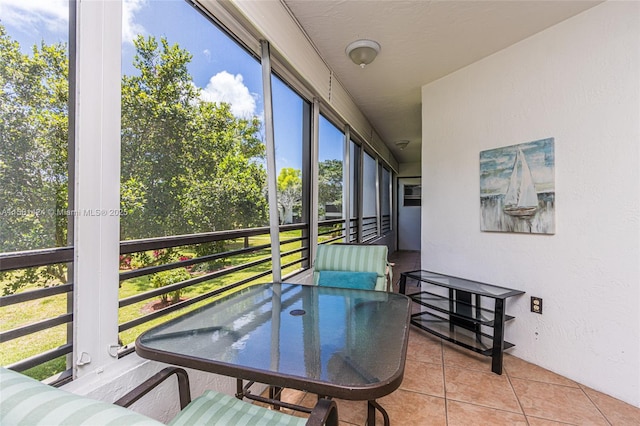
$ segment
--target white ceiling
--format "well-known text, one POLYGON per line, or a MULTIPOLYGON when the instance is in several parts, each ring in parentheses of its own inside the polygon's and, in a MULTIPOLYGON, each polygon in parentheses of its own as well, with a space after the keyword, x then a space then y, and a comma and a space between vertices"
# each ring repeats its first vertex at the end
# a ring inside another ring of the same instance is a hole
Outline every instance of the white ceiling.
POLYGON ((421 144, 421 86, 494 53, 600 3, 602 1, 478 0, 457 1, 401 0, 283 0, 334 74, 345 87, 400 163, 413 162, 420 160, 421 144), (362 69, 353 63, 345 54, 345 46, 360 38, 373 39, 381 45, 381 52, 373 63, 362 69), (405 150, 399 150, 394 143, 403 139, 411 141, 405 150))

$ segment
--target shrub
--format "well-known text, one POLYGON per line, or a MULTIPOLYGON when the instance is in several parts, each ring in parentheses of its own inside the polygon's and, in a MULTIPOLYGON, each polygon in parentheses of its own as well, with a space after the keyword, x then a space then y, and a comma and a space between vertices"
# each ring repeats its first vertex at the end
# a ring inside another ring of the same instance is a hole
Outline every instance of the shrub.
MULTIPOLYGON (((184 281, 189 279, 192 277, 185 268, 178 268, 157 273, 151 278, 151 282, 154 288, 159 288, 184 281)), ((160 296, 162 302, 167 304, 169 295, 171 295, 171 301, 174 303, 179 301, 183 290, 177 290, 170 293, 165 293, 160 296)))

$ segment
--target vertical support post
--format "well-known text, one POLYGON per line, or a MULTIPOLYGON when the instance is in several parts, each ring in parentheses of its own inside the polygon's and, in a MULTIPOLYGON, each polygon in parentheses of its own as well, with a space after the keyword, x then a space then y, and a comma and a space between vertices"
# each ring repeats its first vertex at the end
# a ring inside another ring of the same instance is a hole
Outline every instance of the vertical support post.
MULTIPOLYGON (((450 313, 455 312, 455 290, 451 288, 450 287, 448 291, 449 293, 449 311, 450 313)), ((451 315, 449 313, 449 329, 452 333, 455 329, 455 324, 454 320, 455 318, 451 315)))
POLYGON ((454 317, 450 315, 450 323, 454 325, 462 327, 468 330, 476 332, 478 328, 478 324, 469 319, 463 319, 466 318, 473 318, 472 298, 472 294, 466 291, 457 289, 453 290, 454 298, 454 311, 458 316, 454 317), (465 318, 457 317, 461 316, 465 318))
MULTIPOLYGON (((475 318, 479 320, 482 318, 481 297, 479 294, 475 294, 475 306, 474 304, 475 312, 475 318)), ((477 342, 481 342, 482 330, 482 326, 479 322, 475 324, 476 330, 475 329, 476 335, 476 340, 477 342)))
POLYGON ((319 166, 318 162, 319 158, 319 125, 320 105, 318 99, 315 97, 313 101, 312 116, 311 162, 311 232, 309 244, 312 265, 314 263, 316 254, 318 237, 318 196, 319 166))
POLYGON ((350 198, 351 188, 350 169, 351 165, 350 150, 350 134, 351 130, 349 125, 345 125, 344 132, 343 159, 343 217, 345 220, 344 243, 350 243, 351 221, 350 219, 351 215, 351 207, 350 198))
POLYGON ((378 237, 381 236, 382 232, 381 222, 382 218, 381 199, 381 191, 382 189, 380 183, 382 172, 381 174, 382 164, 376 156, 375 161, 375 181, 376 203, 376 234, 378 237))
POLYGON ((402 294, 406 294, 406 275, 403 273, 401 273, 401 275, 399 283, 399 293, 402 294))
POLYGON ((394 249, 399 251, 399 239, 398 212, 400 207, 398 201, 398 190, 399 186, 397 173, 391 170, 391 182, 390 195, 391 193, 390 221, 392 228, 395 232, 394 249))
POLYGON ((311 227, 313 222, 318 219, 314 214, 311 207, 312 189, 314 182, 312 178, 312 141, 313 125, 312 121, 313 107, 311 103, 307 102, 302 103, 303 114, 302 137, 302 186, 302 221, 306 226, 301 230, 302 246, 307 248, 300 254, 304 259, 300 266, 303 268, 309 268, 313 262, 311 250, 313 240, 311 227))
POLYGON ((261 60, 264 103, 265 134, 266 140, 267 172, 267 179, 269 210, 270 236, 272 260, 272 272, 273 282, 277 283, 281 283, 281 262, 279 232, 279 214, 277 204, 277 185, 273 113, 270 58, 270 47, 269 42, 265 40, 261 40, 261 60))
POLYGON ((503 358, 504 335, 505 317, 505 299, 496 298, 495 303, 494 324, 492 352, 492 371, 497 374, 502 374, 503 358))
MULTIPOLYGON (((75 118, 76 110, 76 80, 75 71, 77 64, 76 36, 77 32, 76 18, 77 14, 76 7, 76 0, 69 1, 69 50, 68 73, 69 98, 68 103, 68 138, 67 153, 68 157, 67 164, 67 202, 69 211, 75 211, 75 130, 76 122, 75 118)), ((67 215, 67 246, 73 246, 75 238, 74 232, 75 222, 74 215, 67 215)), ((74 322, 67 323, 66 331, 67 337, 67 343, 73 343, 74 327, 74 322)), ((67 312, 73 312, 74 308, 74 292, 69 292, 66 297, 67 307, 67 312)), ((67 264, 67 281, 71 282, 74 276, 74 264, 71 262, 67 264)), ((73 353, 67 355, 66 360, 66 368, 73 368, 73 353)))
POLYGON ((358 182, 357 195, 358 199, 357 208, 357 221, 358 225, 357 240, 358 243, 362 243, 363 239, 363 216, 364 212, 363 205, 364 177, 363 167, 364 161, 364 146, 360 146, 358 153, 358 170, 355 172, 358 173, 358 182))
POLYGON ((74 205, 75 212, 74 235, 74 377, 81 377, 116 361, 108 347, 118 344, 119 223, 120 191, 121 49, 121 26, 122 2, 102 1, 80 1, 75 4, 77 13, 75 41, 77 60, 75 71, 75 137, 74 166, 75 170, 74 205))

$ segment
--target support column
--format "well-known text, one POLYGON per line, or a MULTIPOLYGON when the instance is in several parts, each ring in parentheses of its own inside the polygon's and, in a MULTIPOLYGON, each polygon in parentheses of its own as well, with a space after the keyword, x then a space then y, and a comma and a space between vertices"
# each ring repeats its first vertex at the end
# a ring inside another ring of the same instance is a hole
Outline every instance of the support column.
POLYGON ((74 241, 75 245, 74 262, 74 343, 73 360, 75 377, 80 377, 115 361, 118 342, 118 299, 120 175, 121 53, 121 26, 122 2, 106 1, 81 1, 76 2, 77 28, 75 43, 77 54, 75 73, 75 124, 74 241))
POLYGON ((264 105, 264 114, 267 162, 267 177, 269 212, 270 234, 272 261, 272 272, 273 282, 277 283, 281 283, 281 264, 279 234, 279 213, 277 203, 277 185, 274 130, 272 96, 270 49, 269 42, 265 40, 261 40, 261 54, 262 74, 264 105))

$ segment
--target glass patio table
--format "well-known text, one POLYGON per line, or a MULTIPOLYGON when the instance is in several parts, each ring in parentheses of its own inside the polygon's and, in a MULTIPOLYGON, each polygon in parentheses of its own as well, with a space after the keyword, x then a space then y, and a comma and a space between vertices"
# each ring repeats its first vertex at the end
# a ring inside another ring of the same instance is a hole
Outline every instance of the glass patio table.
MULTIPOLYGON (((274 388, 292 388, 328 397, 368 401, 368 425, 375 424, 375 409, 380 410, 387 425, 389 421, 386 411, 374 400, 397 390, 403 378, 409 331, 410 299, 402 294, 363 290, 281 283, 253 285, 222 297, 206 305, 144 332, 135 342, 136 352, 143 358, 238 378, 238 396, 261 400, 259 396, 250 394, 247 387, 242 387, 242 380, 267 384, 274 388)), ((302 408, 281 402, 281 406, 297 409, 302 408)))

